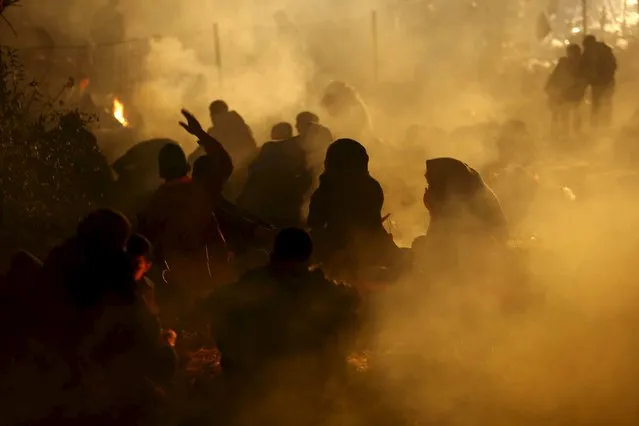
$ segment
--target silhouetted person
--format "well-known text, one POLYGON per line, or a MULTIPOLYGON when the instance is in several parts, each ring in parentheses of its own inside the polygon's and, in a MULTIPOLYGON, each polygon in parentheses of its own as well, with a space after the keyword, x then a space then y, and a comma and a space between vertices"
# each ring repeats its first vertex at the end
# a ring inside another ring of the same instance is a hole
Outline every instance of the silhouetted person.
POLYGON ((578 133, 581 129, 580 107, 584 98, 586 87, 586 83, 582 59, 581 48, 575 44, 570 44, 566 50, 566 56, 560 58, 557 64, 549 78, 546 85, 546 93, 548 93, 552 117, 552 124, 554 133, 559 136, 564 136, 568 135, 572 132, 578 133))
POLYGON ((531 300, 528 288, 528 274, 517 252, 509 246, 509 228, 497 197, 483 181, 478 172, 461 161, 451 158, 438 158, 426 161, 426 178, 428 186, 424 194, 424 203, 430 215, 430 223, 426 235, 415 240, 413 244, 415 270, 432 284, 460 286, 465 285, 471 286, 487 297, 484 301, 495 304, 489 309, 519 310, 531 300))
MULTIPOLYGON (((139 315, 149 326, 157 330, 160 326, 160 313, 155 294, 155 284, 146 274, 151 270, 152 264, 153 248, 150 242, 143 236, 139 234, 133 234, 126 245, 127 253, 133 263, 138 302, 146 309, 142 309, 139 315)), ((177 356, 173 348, 175 343, 170 343, 168 337, 176 334, 171 330, 163 330, 157 335, 158 343, 158 349, 154 360, 147 360, 154 364, 150 370, 154 373, 149 378, 159 385, 168 386, 176 372, 177 364, 177 356)))
POLYGON ((39 325, 40 315, 39 305, 43 302, 38 300, 42 263, 39 259, 25 251, 19 251, 12 256, 8 270, 5 274, 0 276, 0 322, 7 325, 3 338, 3 350, 0 354, 0 374, 4 373, 4 367, 10 367, 12 362, 20 359, 28 354, 28 339, 36 334, 39 325))
POLYGON ((271 140, 278 141, 293 138, 293 128, 290 123, 282 122, 273 126, 271 133, 271 140))
POLYGON ((239 206, 278 228, 301 225, 302 221, 301 211, 305 196, 311 187, 312 177, 307 165, 305 152, 298 138, 291 138, 284 140, 267 142, 261 148, 259 154, 249 167, 248 179, 244 189, 238 200, 239 206))
POLYGON ((149 312, 155 315, 159 315, 159 309, 156 301, 155 290, 155 285, 151 279, 145 275, 152 269, 152 264, 153 248, 150 242, 143 236, 139 234, 133 234, 129 240, 126 248, 134 267, 134 277, 137 287, 138 297, 143 301, 149 312))
POLYGON ((331 131, 326 127, 321 124, 318 116, 311 112, 305 111, 299 113, 296 118, 296 127, 301 144, 307 155, 307 162, 313 174, 314 181, 318 180, 319 176, 323 170, 327 149, 334 140, 331 131))
POLYGON ((216 204, 221 197, 222 188, 232 172, 233 166, 231 159, 222 145, 203 130, 200 124, 190 113, 183 111, 188 123, 180 123, 187 131, 198 138, 198 143, 206 150, 209 161, 213 161, 215 173, 209 176, 210 181, 194 183, 189 176, 190 167, 182 150, 178 145, 168 144, 161 151, 158 158, 160 173, 165 182, 156 192, 152 198, 146 211, 139 216, 139 232, 150 240, 155 248, 157 260, 163 263, 167 270, 165 274, 168 281, 167 291, 170 295, 170 315, 163 305, 161 309, 167 313, 167 321, 177 318, 182 314, 187 314, 190 306, 210 293, 218 276, 209 272, 210 261, 208 248, 212 219, 216 204))
POLYGON ((335 137, 351 137, 368 142, 374 138, 371 121, 367 109, 359 95, 353 87, 343 82, 335 81, 328 85, 324 92, 321 103, 326 110, 330 118, 330 127, 336 133, 335 137))
POLYGON ((424 194, 424 203, 430 215, 430 223, 426 236, 418 238, 413 245, 419 264, 427 259, 430 265, 444 270, 457 268, 461 254, 465 249, 467 255, 472 256, 472 250, 485 244, 504 244, 508 237, 508 228, 500 205, 495 195, 484 183, 479 173, 461 161, 451 158, 439 158, 426 161, 426 178, 428 186, 424 194))
POLYGON ((221 352, 223 373, 231 385, 239 385, 239 394, 235 395, 236 404, 255 407, 256 412, 250 414, 271 422, 278 418, 273 424, 287 424, 288 409, 262 412, 272 397, 279 398, 284 394, 288 396, 287 400, 296 404, 295 416, 314 416, 315 404, 321 403, 321 390, 329 377, 340 372, 350 346, 345 340, 355 325, 358 300, 354 292, 345 287, 340 287, 327 280, 321 270, 309 270, 309 262, 313 249, 312 241, 307 233, 299 229, 284 229, 276 238, 269 265, 247 273, 236 283, 222 288, 208 304, 212 318, 212 333, 221 352))
POLYGON ((590 85, 592 93, 592 120, 594 125, 609 125, 612 117, 612 101, 615 85, 615 76, 617 69, 617 62, 612 48, 603 42, 598 40, 592 35, 589 35, 584 38, 583 45, 583 69, 587 84, 590 85))
POLYGON ((51 146, 51 150, 70 149, 73 153, 74 159, 71 170, 60 170, 52 165, 55 174, 67 174, 67 178, 73 182, 74 189, 79 192, 79 196, 97 203, 102 202, 110 193, 113 187, 113 182, 111 170, 105 157, 100 150, 95 136, 85 126, 85 122, 79 112, 72 111, 66 114, 60 118, 59 127, 51 132, 51 136, 60 144, 64 144, 65 148, 51 146))
POLYGON ((383 226, 382 209, 384 201, 383 191, 379 183, 369 174, 368 167, 369 158, 365 148, 356 141, 348 139, 339 139, 330 146, 326 154, 325 169, 320 179, 319 187, 312 196, 308 218, 308 225, 311 229, 316 248, 316 257, 330 272, 355 274, 355 276, 371 267, 387 266, 394 263, 397 247, 383 226))
MULTIPOLYGON (((235 111, 230 110, 228 105, 223 100, 216 100, 210 104, 209 110, 212 126, 207 133, 222 144, 232 159, 237 168, 243 167, 257 151, 257 145, 251 130, 239 113, 235 111)), ((204 154, 204 150, 200 147, 190 156, 191 164, 198 157, 204 154)))
POLYGON ((168 144, 176 142, 169 139, 151 139, 134 145, 115 161, 112 166, 113 170, 117 175, 112 203, 117 206, 129 217, 135 217, 146 205, 156 188, 163 183, 159 175, 158 164, 158 155, 162 148, 168 144))
POLYGON ((47 334, 42 336, 43 340, 57 350, 72 373, 65 385, 66 389, 83 393, 83 399, 65 401, 70 405, 61 411, 77 418, 110 416, 121 421, 137 418, 140 407, 153 390, 149 383, 156 374, 152 367, 161 356, 159 326, 138 300, 133 263, 124 249, 130 234, 130 226, 126 218, 116 212, 102 209, 91 213, 78 225, 77 234, 52 251, 45 261, 42 271, 42 297, 46 299, 45 321, 40 325, 47 334))
MULTIPOLYGON (((261 249, 270 247, 272 243, 273 227, 256 216, 249 213, 223 197, 216 204, 214 220, 211 231, 215 231, 214 227, 217 226, 226 243, 228 250, 233 253, 235 268, 239 271, 265 264, 261 249)), ((213 163, 204 155, 195 161, 192 174, 194 182, 209 182, 211 174, 216 173, 213 163)))

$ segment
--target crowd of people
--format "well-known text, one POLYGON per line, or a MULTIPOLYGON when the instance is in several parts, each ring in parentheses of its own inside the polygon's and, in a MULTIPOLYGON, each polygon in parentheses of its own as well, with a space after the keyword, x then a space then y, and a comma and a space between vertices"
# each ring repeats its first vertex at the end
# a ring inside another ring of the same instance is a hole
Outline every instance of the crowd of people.
POLYGON ((560 59, 548 80, 546 87, 551 108, 553 125, 556 134, 570 135, 580 133, 582 124, 580 107, 584 102, 587 89, 590 88, 591 100, 591 120, 594 126, 606 126, 610 124, 612 116, 612 102, 615 86, 615 76, 617 69, 617 62, 612 48, 602 41, 598 41, 593 35, 584 36, 583 48, 576 44, 569 44, 566 49, 566 55, 560 59))
MULTIPOLYGON (((112 166, 120 178, 118 210, 103 208, 93 211, 78 224, 76 232, 41 260, 24 251, 16 253, 7 272, 1 277, 0 320, 8 325, 0 358, 3 395, 18 402, 4 413, 10 424, 66 424, 129 425, 166 423, 187 424, 170 402, 191 392, 184 390, 187 366, 193 346, 215 348, 221 359, 215 381, 214 417, 224 424, 321 424, 331 406, 326 400, 327 383, 346 387, 348 355, 366 346, 367 300, 380 288, 403 282, 486 282, 503 294, 501 309, 516 310, 527 304, 526 273, 510 244, 509 220, 518 218, 512 208, 503 208, 491 186, 520 175, 531 156, 525 154, 526 124, 514 121, 504 126, 499 159, 481 172, 456 158, 425 158, 423 216, 431 218, 427 233, 415 240, 410 248, 399 247, 385 225, 383 188, 369 168, 369 147, 376 144, 365 111, 352 99, 343 100, 343 83, 333 83, 322 101, 337 123, 357 124, 356 139, 340 137, 346 131, 325 126, 314 112, 299 112, 293 125, 285 122, 274 125, 270 141, 259 148, 247 123, 221 99, 210 104, 212 126, 207 132, 195 116, 184 109, 182 127, 197 140, 198 149, 188 156, 180 145, 164 139, 150 141, 157 158, 150 160, 130 151, 112 166), (149 194, 133 187, 140 182, 132 171, 157 173, 160 185, 149 194), (30 399, 34 386, 41 389, 30 399)), ((603 122, 608 120, 616 65, 609 47, 587 36, 582 54, 579 47, 571 44, 548 83, 548 90, 557 108, 557 123, 564 123, 583 98, 586 85, 592 86, 593 115, 603 122)), ((533 188, 538 183, 524 173, 519 187, 533 188)))

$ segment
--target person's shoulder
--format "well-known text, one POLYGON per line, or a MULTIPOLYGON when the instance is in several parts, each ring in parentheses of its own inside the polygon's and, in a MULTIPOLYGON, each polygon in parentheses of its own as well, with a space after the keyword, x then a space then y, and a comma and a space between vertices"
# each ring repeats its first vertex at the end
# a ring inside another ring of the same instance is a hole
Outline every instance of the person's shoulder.
POLYGON ((357 293, 355 289, 342 283, 339 283, 333 280, 329 279, 321 268, 317 268, 309 271, 309 283, 317 289, 320 289, 327 293, 340 298, 347 297, 345 298, 357 297, 357 293))

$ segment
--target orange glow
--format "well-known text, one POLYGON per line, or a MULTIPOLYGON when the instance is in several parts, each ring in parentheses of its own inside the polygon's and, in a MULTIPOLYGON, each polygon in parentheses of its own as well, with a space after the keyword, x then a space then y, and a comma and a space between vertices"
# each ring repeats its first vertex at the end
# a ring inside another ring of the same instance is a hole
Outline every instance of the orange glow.
POLYGON ((126 118, 124 114, 124 105, 116 98, 115 97, 113 104, 113 115, 114 117, 122 126, 127 127, 129 126, 128 120, 126 118))

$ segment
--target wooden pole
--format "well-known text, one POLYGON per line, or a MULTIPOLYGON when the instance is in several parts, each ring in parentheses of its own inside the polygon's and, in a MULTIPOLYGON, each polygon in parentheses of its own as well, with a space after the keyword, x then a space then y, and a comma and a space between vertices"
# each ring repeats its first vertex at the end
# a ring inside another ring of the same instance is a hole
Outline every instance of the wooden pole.
POLYGON ((220 87, 223 82, 222 63, 221 54, 220 42, 219 31, 219 27, 217 23, 214 23, 213 29, 214 43, 215 63, 218 70, 218 76, 220 87))
POLYGON ((373 9, 371 17, 372 42, 373 54, 373 70, 375 82, 379 82, 379 56, 378 33, 378 26, 377 11, 373 9))
POLYGON ((628 2, 627 0, 623 0, 622 13, 622 26, 621 30, 622 32, 622 36, 625 37, 627 33, 627 20, 628 2))
POLYGON ((581 1, 582 5, 582 33, 584 36, 588 34, 588 2, 587 0, 583 0, 581 1))

